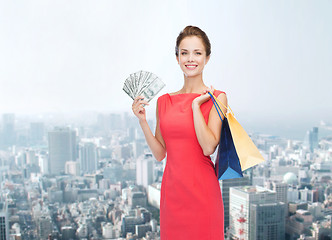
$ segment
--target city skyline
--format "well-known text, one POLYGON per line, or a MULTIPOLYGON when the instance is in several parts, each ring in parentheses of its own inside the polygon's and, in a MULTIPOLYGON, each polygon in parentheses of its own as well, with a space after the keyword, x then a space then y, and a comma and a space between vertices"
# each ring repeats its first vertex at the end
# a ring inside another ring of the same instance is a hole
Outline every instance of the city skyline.
MULTIPOLYGON (((19 236, 24 240, 53 238, 62 239, 121 239, 160 240, 160 196, 164 170, 168 160, 156 161, 149 149, 136 118, 127 113, 122 114, 98 114, 90 124, 83 119, 67 119, 68 125, 60 127, 55 115, 52 121, 31 121, 31 119, 17 119, 15 114, 3 114, 0 123, 0 173, 1 185, 0 189, 1 203, 9 203, 2 211, 3 227, 0 234, 10 233, 9 240, 19 236)), ((332 190, 331 185, 332 157, 331 153, 332 137, 318 139, 320 131, 317 127, 311 127, 303 141, 295 141, 265 134, 253 134, 251 137, 266 161, 244 172, 244 178, 223 180, 219 184, 223 199, 224 211, 224 229, 227 239, 318 239, 331 236, 332 190)), ((185 156, 181 159, 189 164, 192 159, 185 156)), ((184 190, 193 186, 178 184, 184 190)), ((153 121, 149 121, 150 126, 156 125, 153 121)), ((211 159, 213 163, 216 156, 212 155, 211 159)))
MULTIPOLYGON (((309 131, 314 127, 318 127, 318 137, 320 139, 332 136, 332 124, 329 122, 324 122, 314 121, 313 124, 310 122, 298 122, 294 125, 290 123, 278 122, 279 121, 274 122, 254 121, 244 116, 237 118, 248 134, 264 134, 293 140, 304 141, 307 133, 309 131)), ((0 114, 0 119, 4 116, 11 115, 15 118, 14 125, 17 129, 21 129, 23 127, 29 122, 32 124, 41 124, 60 127, 75 126, 90 126, 95 124, 98 120, 98 116, 109 116, 114 115, 120 117, 132 117, 137 124, 138 121, 132 112, 94 112, 89 112, 52 113, 30 114, 20 114, 10 113, 0 114)), ((155 120, 152 115, 148 116, 148 121, 155 122, 155 120)), ((0 129, 4 127, 4 122, 0 121, 0 129)), ((153 131, 155 127, 153 123, 151 126, 153 131)))

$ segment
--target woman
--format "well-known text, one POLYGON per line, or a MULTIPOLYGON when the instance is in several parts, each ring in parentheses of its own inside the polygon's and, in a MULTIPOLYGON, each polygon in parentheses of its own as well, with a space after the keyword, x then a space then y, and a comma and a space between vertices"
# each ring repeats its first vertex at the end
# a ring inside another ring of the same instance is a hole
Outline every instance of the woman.
POLYGON ((160 217, 161 240, 185 240, 189 239, 206 240, 219 240, 224 239, 223 203, 219 185, 210 156, 215 150, 219 142, 221 129, 221 121, 207 92, 212 91, 217 98, 227 106, 227 99, 225 93, 213 89, 206 86, 203 81, 203 69, 210 59, 211 48, 209 40, 205 33, 197 27, 187 26, 179 35, 176 42, 176 58, 184 75, 184 85, 179 91, 158 97, 156 115, 157 122, 154 136, 147 123, 143 104, 149 105, 142 97, 138 97, 134 100, 132 108, 134 113, 138 118, 148 144, 155 158, 159 161, 163 160, 167 153, 167 161, 163 177, 161 190, 160 217))

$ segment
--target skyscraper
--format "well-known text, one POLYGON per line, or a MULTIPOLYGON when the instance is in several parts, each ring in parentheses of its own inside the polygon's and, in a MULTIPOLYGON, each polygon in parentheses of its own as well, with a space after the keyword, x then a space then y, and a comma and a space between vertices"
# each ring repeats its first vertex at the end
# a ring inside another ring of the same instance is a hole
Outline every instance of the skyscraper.
POLYGON ((80 169, 79 162, 73 161, 67 161, 65 164, 65 173, 68 174, 75 176, 79 176, 80 174, 80 169))
POLYGON ((26 155, 26 163, 30 165, 34 165, 38 166, 39 162, 38 164, 38 159, 36 155, 36 152, 34 150, 30 149, 26 149, 25 153, 26 155))
POLYGON ((249 224, 250 228, 249 233, 249 238, 247 239, 263 240, 267 239, 272 240, 285 240, 285 216, 284 214, 286 207, 285 203, 280 202, 271 203, 253 204, 250 205, 250 215, 249 224))
POLYGON ((15 144, 16 140, 15 127, 15 115, 13 114, 3 114, 2 119, 2 130, 1 139, 2 137, 1 145, 4 147, 9 147, 15 144))
POLYGON ((37 223, 37 227, 40 239, 47 239, 49 235, 52 231, 52 222, 50 216, 44 215, 39 218, 38 217, 37 223))
POLYGON ((49 158, 50 173, 57 175, 64 172, 65 168, 65 162, 70 161, 76 161, 76 133, 68 128, 55 128, 54 130, 48 133, 49 158))
POLYGON ((311 152, 315 151, 313 150, 318 147, 318 127, 313 127, 312 130, 308 131, 307 132, 305 136, 304 142, 304 146, 307 147, 311 152))
POLYGON ((44 174, 49 174, 49 163, 48 159, 49 160, 46 156, 42 155, 40 155, 38 161, 39 161, 39 165, 41 173, 44 174))
POLYGON ((248 186, 244 187, 240 187, 230 188, 230 232, 233 237, 249 240, 263 240, 267 239, 272 240, 283 240, 285 237, 285 204, 277 201, 276 192, 270 190, 259 186, 254 187, 252 186, 248 186))
POLYGON ((288 184, 286 183, 275 181, 269 180, 265 182, 265 187, 268 189, 275 191, 276 193, 277 202, 283 202, 287 204, 287 198, 288 184))
POLYGON ((0 202, 0 240, 5 240, 9 239, 9 225, 8 212, 7 203, 4 201, 0 202))
POLYGON ((149 185, 153 183, 154 179, 154 173, 153 175, 154 167, 154 159, 152 156, 152 154, 146 154, 137 159, 136 166, 136 181, 138 185, 142 185, 147 189, 149 185))
POLYGON ((229 197, 230 192, 230 188, 233 187, 242 186, 251 185, 250 179, 248 176, 244 176, 246 177, 233 179, 228 179, 220 181, 220 186, 222 194, 223 201, 224 207, 224 229, 226 232, 226 228, 229 227, 229 206, 230 200, 229 202, 230 195, 229 197))
MULTIPOLYGON (((276 198, 277 202, 281 202, 286 204, 286 207, 288 203, 287 197, 288 191, 288 184, 286 183, 270 180, 265 182, 265 187, 276 192, 276 198)), ((288 208, 287 206, 285 209, 285 217, 287 216, 288 212, 288 208)))
POLYGON ((81 143, 79 147, 79 158, 81 173, 92 173, 96 171, 97 169, 98 162, 96 145, 92 143, 81 143))

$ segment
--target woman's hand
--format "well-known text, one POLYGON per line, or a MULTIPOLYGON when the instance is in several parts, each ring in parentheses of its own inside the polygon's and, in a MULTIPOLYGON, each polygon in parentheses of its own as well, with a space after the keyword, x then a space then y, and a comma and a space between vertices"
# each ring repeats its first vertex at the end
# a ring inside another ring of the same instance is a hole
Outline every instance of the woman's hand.
POLYGON ((144 106, 143 108, 144 103, 145 105, 149 105, 149 104, 146 100, 145 101, 143 96, 137 96, 134 100, 134 101, 132 105, 132 110, 135 115, 139 120, 140 121, 145 121, 146 119, 146 114, 144 106))
POLYGON ((192 103, 192 108, 194 108, 196 106, 200 107, 201 105, 202 104, 210 99, 210 95, 208 93, 209 91, 213 93, 214 91, 214 89, 211 85, 211 88, 206 88, 208 89, 204 90, 202 94, 194 99, 192 103))

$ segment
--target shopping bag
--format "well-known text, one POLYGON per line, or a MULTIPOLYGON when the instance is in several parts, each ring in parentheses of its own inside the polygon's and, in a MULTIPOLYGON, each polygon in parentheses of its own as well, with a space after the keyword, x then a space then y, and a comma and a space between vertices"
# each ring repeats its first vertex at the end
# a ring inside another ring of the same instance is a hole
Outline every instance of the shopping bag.
POLYGON ((228 105, 227 107, 216 98, 213 94, 209 93, 215 104, 220 110, 220 105, 223 105, 227 110, 226 117, 228 120, 229 126, 236 152, 239 158, 242 171, 243 171, 264 161, 265 161, 263 157, 257 148, 243 128, 239 123, 234 116, 232 109, 228 105))
POLYGON ((230 128, 234 142, 235 147, 240 160, 240 163, 243 171, 260 163, 264 161, 265 161, 263 157, 257 148, 248 135, 239 123, 235 118, 233 113, 229 113, 227 117, 229 122, 230 128))
POLYGON ((216 101, 212 96, 211 98, 222 122, 222 125, 220 138, 215 166, 215 170, 218 180, 222 180, 235 178, 239 178, 243 177, 241 168, 239 158, 237 154, 233 140, 227 118, 216 101), (221 112, 224 116, 223 120, 221 116, 221 112))

